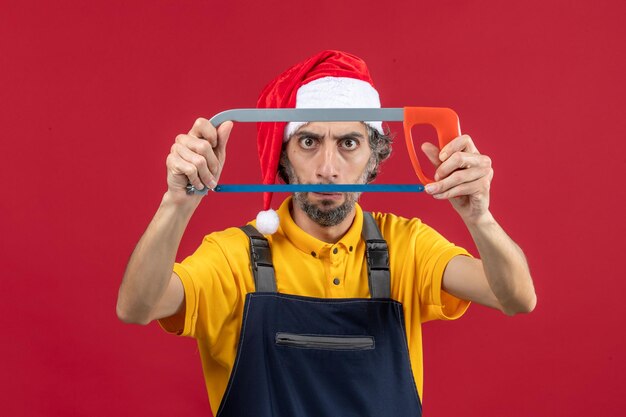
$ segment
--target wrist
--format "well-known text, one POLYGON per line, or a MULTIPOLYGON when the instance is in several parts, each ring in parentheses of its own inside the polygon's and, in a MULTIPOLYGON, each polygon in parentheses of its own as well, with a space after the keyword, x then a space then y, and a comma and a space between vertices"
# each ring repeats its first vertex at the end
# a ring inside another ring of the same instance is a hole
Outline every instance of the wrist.
POLYGON ((489 210, 475 216, 470 216, 466 218, 462 218, 464 222, 469 229, 484 227, 488 227, 490 226, 497 225, 497 222, 489 210))
POLYGON ((168 190, 163 196, 160 207, 162 209, 171 209, 176 211, 177 213, 191 216, 201 201, 203 196, 194 194, 188 194, 184 191, 176 191, 168 190))

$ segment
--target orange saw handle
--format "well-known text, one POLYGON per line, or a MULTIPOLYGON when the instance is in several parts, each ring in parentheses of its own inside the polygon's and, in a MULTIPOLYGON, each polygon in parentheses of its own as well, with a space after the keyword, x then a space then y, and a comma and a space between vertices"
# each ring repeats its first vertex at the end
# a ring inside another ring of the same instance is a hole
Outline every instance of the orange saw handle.
POLYGON ((403 123, 405 139, 408 153, 415 172, 417 176, 424 185, 434 181, 424 174, 419 163, 412 139, 411 130, 413 126, 423 124, 430 125, 436 129, 440 149, 455 138, 460 136, 460 125, 458 116, 451 108, 419 107, 404 107, 404 119, 403 123))

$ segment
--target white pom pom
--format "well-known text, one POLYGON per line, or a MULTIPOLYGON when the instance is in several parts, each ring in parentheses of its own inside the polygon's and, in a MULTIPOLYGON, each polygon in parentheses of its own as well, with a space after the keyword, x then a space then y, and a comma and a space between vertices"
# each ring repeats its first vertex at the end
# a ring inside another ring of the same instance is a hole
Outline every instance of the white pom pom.
POLYGON ((273 209, 270 209, 266 211, 260 211, 257 216, 256 221, 256 227, 259 232, 264 235, 268 234, 272 234, 276 232, 278 228, 279 224, 279 218, 277 214, 273 209))

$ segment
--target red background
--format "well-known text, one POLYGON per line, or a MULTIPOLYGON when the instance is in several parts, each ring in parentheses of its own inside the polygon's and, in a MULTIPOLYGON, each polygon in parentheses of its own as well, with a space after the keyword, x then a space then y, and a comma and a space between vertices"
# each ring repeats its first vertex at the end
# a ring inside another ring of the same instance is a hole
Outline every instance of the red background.
MULTIPOLYGON (((540 302, 532 315, 510 318, 477 305, 460 321, 425 325, 425 413, 429 416, 548 416, 617 415, 625 406, 624 276, 619 259, 623 247, 624 147, 625 6, 619 1, 494 1, 301 2, 116 1, 81 2, 3 1, 0 7, 0 127, 2 142, 0 221, 1 265, 0 414, 10 416, 206 415, 210 413, 194 340, 166 336, 155 323, 145 327, 123 325, 115 316, 116 293, 129 255, 158 205, 165 188, 165 158, 176 134, 187 131, 197 116, 209 117, 223 109, 254 106, 258 92, 271 78, 294 63, 324 48, 343 49, 365 58, 386 106, 450 106, 460 114, 462 128, 495 163, 491 209, 511 236, 526 250, 540 302)), ((455 242, 476 251, 466 231, 450 205, 421 195, 384 197, 369 194, 362 200, 365 208, 421 217, 455 242)), ((192 251, 206 232, 246 222, 261 208, 261 195, 211 196, 201 205, 184 237, 179 258, 192 251)), ((254 128, 240 124, 232 134, 223 182, 257 182, 260 177, 254 144, 254 128)), ((400 134, 392 161, 384 167, 379 183, 414 181, 400 134)))

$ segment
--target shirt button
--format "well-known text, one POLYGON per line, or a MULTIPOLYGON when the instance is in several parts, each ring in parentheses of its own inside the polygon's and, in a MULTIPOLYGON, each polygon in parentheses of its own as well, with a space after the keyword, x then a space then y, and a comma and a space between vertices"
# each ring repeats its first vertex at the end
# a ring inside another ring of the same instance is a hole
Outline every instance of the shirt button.
POLYGON ((339 278, 335 278, 334 277, 333 282, 335 285, 339 285, 340 284, 340 280, 339 278))
POLYGON ((337 254, 338 253, 338 249, 336 248, 333 249, 333 254, 337 254))
POLYGON ((353 247, 351 245, 349 248, 350 253, 351 252, 353 251, 353 247))
POLYGON ((312 250, 311 255, 314 257, 316 257, 316 253, 313 251, 312 250))

